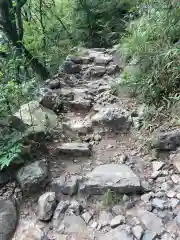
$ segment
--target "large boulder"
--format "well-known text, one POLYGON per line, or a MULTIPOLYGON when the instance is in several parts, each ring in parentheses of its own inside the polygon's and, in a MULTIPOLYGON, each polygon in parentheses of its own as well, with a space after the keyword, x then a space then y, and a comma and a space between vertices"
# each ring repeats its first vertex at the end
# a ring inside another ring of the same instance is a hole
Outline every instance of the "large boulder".
POLYGON ((38 201, 38 212, 37 214, 39 219, 45 221, 50 220, 54 212, 56 205, 56 196, 54 192, 48 192, 40 196, 39 200, 38 201))
POLYGON ((82 193, 95 195, 98 194, 103 194, 107 192, 109 190, 111 190, 117 193, 133 193, 137 192, 141 190, 141 184, 139 179, 136 175, 128 166, 121 164, 107 164, 96 167, 91 173, 87 174, 86 178, 84 182, 80 188, 80 192, 82 193))
POLYGON ((130 123, 128 120, 128 112, 120 107, 112 104, 112 105, 107 106, 99 108, 99 111, 94 115, 93 115, 91 119, 94 125, 107 126, 115 130, 123 130, 129 128, 130 123))
POLYGON ((45 108, 36 101, 32 101, 28 103, 21 106, 20 110, 16 113, 15 112, 15 116, 22 120, 24 123, 30 126, 41 126, 45 128, 54 128, 57 124, 57 118, 56 114, 52 111, 46 108, 45 108))
POLYGON ((172 131, 166 132, 157 133, 153 138, 151 144, 152 147, 158 149, 158 150, 171 151, 176 150, 176 148, 180 146, 180 130, 178 129, 172 131))
POLYGON ((43 160, 34 162, 22 167, 18 170, 16 178, 22 190, 27 192, 31 191, 35 192, 39 191, 40 188, 45 186, 47 184, 48 176, 48 164, 46 160, 45 159, 43 160))
POLYGON ((0 239, 3 240, 7 240, 11 239, 16 227, 18 220, 17 211, 14 205, 11 201, 5 200, 0 200, 0 239))

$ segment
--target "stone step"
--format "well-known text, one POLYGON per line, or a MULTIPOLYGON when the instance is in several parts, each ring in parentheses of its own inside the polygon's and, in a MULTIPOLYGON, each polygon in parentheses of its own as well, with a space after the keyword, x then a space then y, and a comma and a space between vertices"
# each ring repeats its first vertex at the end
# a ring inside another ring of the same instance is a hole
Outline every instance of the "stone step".
POLYGON ((57 151, 60 153, 65 154, 67 155, 76 157, 81 156, 90 156, 91 154, 91 149, 89 144, 85 143, 73 142, 69 142, 71 143, 64 143, 60 146, 57 147, 57 151))

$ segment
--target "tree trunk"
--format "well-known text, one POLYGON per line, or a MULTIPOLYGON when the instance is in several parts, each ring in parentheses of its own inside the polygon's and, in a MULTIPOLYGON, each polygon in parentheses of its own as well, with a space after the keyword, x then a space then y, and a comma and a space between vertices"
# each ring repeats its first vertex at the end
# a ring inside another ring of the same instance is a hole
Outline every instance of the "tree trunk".
POLYGON ((38 59, 32 56, 32 55, 25 47, 22 43, 17 43, 16 46, 17 49, 21 49, 22 53, 23 52, 28 64, 29 64, 34 71, 44 80, 48 79, 50 76, 50 74, 46 67, 44 65, 40 63, 38 59))

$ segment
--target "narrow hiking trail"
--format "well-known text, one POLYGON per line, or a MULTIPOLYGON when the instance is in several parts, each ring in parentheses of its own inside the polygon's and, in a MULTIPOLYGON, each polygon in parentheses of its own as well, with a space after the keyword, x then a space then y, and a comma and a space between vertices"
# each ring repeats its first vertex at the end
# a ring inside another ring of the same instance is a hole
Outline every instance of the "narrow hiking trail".
POLYGON ((180 174, 179 154, 175 147, 180 146, 180 132, 176 130, 159 134, 157 141, 152 143, 162 151, 167 150, 172 152, 158 157, 154 155, 152 151, 147 148, 148 135, 139 130, 139 124, 144 116, 135 99, 129 97, 123 88, 120 96, 113 95, 111 88, 112 84, 119 75, 121 70, 115 62, 111 51, 104 49, 82 49, 78 56, 69 56, 61 67, 60 72, 53 79, 47 80, 45 85, 40 91, 40 103, 44 108, 49 109, 58 114, 59 127, 54 128, 53 142, 47 144, 49 153, 44 158, 23 167, 19 170, 18 177, 21 189, 14 192, 23 192, 24 185, 36 187, 39 193, 23 199, 20 210, 20 219, 13 240, 43 240, 47 239, 68 240, 90 240, 95 239, 102 240, 134 240, 138 239, 149 240, 159 239, 166 240, 180 239, 179 229, 180 223, 180 174))

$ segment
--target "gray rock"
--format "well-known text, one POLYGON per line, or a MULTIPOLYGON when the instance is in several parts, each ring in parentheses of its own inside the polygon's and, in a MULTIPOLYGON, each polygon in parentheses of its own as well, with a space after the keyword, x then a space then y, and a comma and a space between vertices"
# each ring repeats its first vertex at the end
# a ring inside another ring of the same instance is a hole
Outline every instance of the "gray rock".
POLYGON ((101 107, 99 110, 99 112, 94 115, 91 119, 94 125, 107 126, 115 130, 127 130, 129 127, 130 123, 128 120, 128 112, 120 107, 120 106, 112 104, 105 107, 101 107))
POLYGON ((152 202, 152 206, 158 209, 163 210, 165 207, 165 201, 161 199, 155 198, 154 198, 152 202))
MULTIPOLYGON (((161 240, 174 240, 177 238, 174 236, 172 236, 172 234, 166 233, 165 233, 161 236, 161 240)), ((174 235, 175 234, 173 234, 173 235, 174 235)))
POLYGON ((80 216, 72 215, 67 215, 64 217, 63 224, 65 228, 65 233, 69 233, 68 234, 72 233, 76 233, 85 232, 83 231, 87 232, 86 225, 84 221, 80 216))
POLYGON ((88 77, 90 75, 92 77, 101 77, 105 74, 106 70, 107 69, 103 66, 94 66, 92 67, 88 70, 87 75, 88 77))
POLYGON ((48 126, 48 128, 53 128, 57 126, 57 117, 55 113, 49 109, 46 108, 39 104, 40 103, 36 101, 32 101, 28 103, 21 106, 19 111, 16 114, 15 112, 15 116, 22 120, 24 123, 30 126, 38 126, 42 128, 44 128, 44 132, 48 126))
POLYGON ((57 148, 58 152, 61 153, 62 153, 73 156, 89 156, 91 153, 89 144, 85 143, 71 142, 73 143, 65 143, 58 147, 57 148))
POLYGON ((73 74, 80 73, 81 71, 81 66, 79 64, 75 64, 71 61, 70 60, 66 60, 66 62, 65 60, 63 64, 60 68, 60 71, 62 71, 68 74, 73 74))
POLYGON ((53 225, 54 229, 58 229, 61 224, 62 221, 64 217, 66 210, 68 209, 69 203, 68 201, 60 201, 59 204, 58 204, 53 216, 53 225))
POLYGON ((110 225, 113 229, 114 228, 122 224, 125 224, 125 217, 123 215, 119 215, 115 217, 111 220, 110 225))
POLYGON ((108 75, 112 75, 120 72, 120 67, 118 65, 114 64, 110 64, 110 65, 106 67, 106 72, 108 75))
POLYGON ((138 213, 139 220, 140 220, 142 224, 144 224, 147 229, 157 234, 161 234, 163 231, 164 230, 162 220, 159 218, 154 214, 150 212, 142 210, 139 210, 138 213))
POLYGON ((173 163, 174 166, 176 170, 180 173, 180 154, 176 154, 178 155, 174 155, 176 156, 172 159, 173 163))
POLYGON ((72 196, 72 195, 76 194, 76 193, 78 189, 78 180, 76 176, 71 176, 68 178, 64 177, 66 176, 62 176, 56 179, 52 182, 52 188, 54 192, 55 192, 58 199, 61 195, 62 192, 63 194, 72 196))
POLYGON ((112 210, 112 214, 113 213, 116 215, 121 215, 123 211, 123 209, 122 205, 116 205, 114 207, 113 205, 111 212, 112 210))
POLYGON ((96 167, 91 173, 87 174, 86 179, 82 186, 81 185, 80 191, 81 193, 96 194, 102 194, 106 193, 109 189, 118 193, 133 193, 139 191, 141 188, 140 180, 139 179, 135 174, 128 166, 119 164, 107 164, 96 167))
POLYGON ((155 239, 157 235, 157 234, 149 230, 146 230, 143 236, 142 240, 155 240, 155 239))
POLYGON ((7 172, 2 172, 1 170, 0 175, 0 188, 4 186, 4 185, 10 181, 10 174, 7 172))
POLYGON ((17 212, 15 207, 11 201, 5 200, 0 200, 0 239, 3 240, 7 240, 11 239, 16 227, 18 220, 17 212))
POLYGON ((92 104, 92 99, 85 99, 84 97, 80 96, 78 96, 78 97, 74 99, 74 100, 70 102, 70 107, 72 111, 79 112, 89 112, 90 108, 91 110, 92 104))
POLYGON ((48 85, 49 88, 53 90, 55 89, 59 89, 61 86, 60 79, 53 79, 55 80, 51 80, 48 85))
POLYGON ((42 230, 36 227, 28 227, 27 229, 23 229, 23 230, 20 237, 19 236, 19 240, 49 240, 49 239, 42 230))
POLYGON ((112 230, 105 234, 99 234, 101 235, 97 236, 97 240, 111 240, 109 239, 114 240, 133 240, 133 237, 131 236, 130 235, 127 231, 120 228, 120 229, 118 228, 116 228, 112 230))
POLYGON ((149 202, 151 198, 155 197, 154 196, 154 193, 152 192, 151 192, 141 195, 141 200, 145 202, 149 202))
POLYGON ((40 196, 39 200, 38 201, 38 214, 37 214, 39 219, 42 220, 46 220, 44 221, 50 220, 54 212, 56 205, 56 196, 54 192, 48 192, 40 196))
POLYGON ((135 237, 139 240, 140 240, 143 234, 143 230, 141 226, 140 225, 136 225, 138 226, 134 226, 132 229, 132 232, 135 237))
POLYGON ((106 65, 113 60, 112 56, 105 54, 99 54, 99 55, 95 57, 94 63, 98 65, 106 65))
POLYGON ((73 211, 72 212, 76 215, 80 215, 83 210, 83 209, 82 205, 75 200, 72 200, 70 204, 69 209, 73 211))
POLYGON ((92 218, 92 214, 91 216, 90 212, 86 211, 86 212, 81 215, 81 216, 87 224, 89 223, 92 218))
POLYGON ((101 211, 99 217, 99 223, 101 226, 102 227, 109 225, 110 225, 111 221, 113 217, 111 213, 105 211, 101 211))
POLYGON ((160 169, 166 164, 164 162, 160 161, 154 161, 152 162, 153 168, 154 173, 156 171, 162 170, 160 169))
POLYGON ((172 198, 171 197, 169 206, 173 209, 178 205, 179 205, 180 201, 180 200, 176 198, 172 198))
POLYGON ((169 151, 176 150, 177 147, 180 146, 180 131, 179 129, 168 132, 164 132, 156 134, 156 136, 152 139, 152 143, 151 144, 153 148, 156 148, 160 150, 167 150, 169 151))
POLYGON ((45 186, 47 184, 48 176, 48 165, 46 160, 42 160, 40 161, 34 162, 23 167, 18 170, 17 175, 17 180, 20 186, 23 191, 29 191, 27 192, 34 191, 39 191, 40 188, 45 186))

